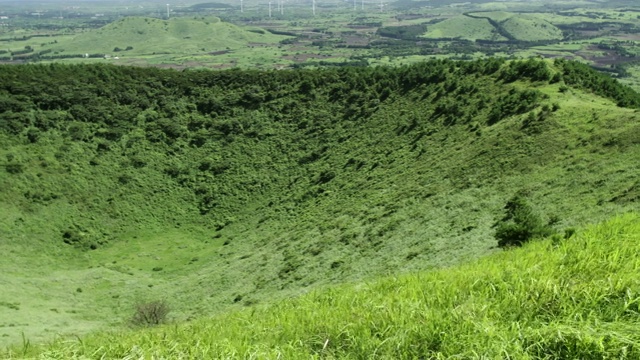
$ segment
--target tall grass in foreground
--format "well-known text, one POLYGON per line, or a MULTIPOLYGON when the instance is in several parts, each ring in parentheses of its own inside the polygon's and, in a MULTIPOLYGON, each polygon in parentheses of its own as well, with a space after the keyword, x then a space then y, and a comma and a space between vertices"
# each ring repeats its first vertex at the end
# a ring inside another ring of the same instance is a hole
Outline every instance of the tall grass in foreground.
POLYGON ((361 359, 491 358, 536 359, 570 358, 575 359, 639 359, 640 354, 640 217, 636 214, 627 214, 581 232, 568 240, 550 239, 530 243, 521 248, 503 252, 472 263, 443 270, 382 279, 370 283, 329 288, 268 307, 252 309, 190 323, 144 330, 97 334, 78 340, 59 340, 46 346, 29 350, 24 355, 18 349, 8 357, 30 356, 59 359, 81 358, 174 359, 198 358, 295 359, 320 358, 361 359))

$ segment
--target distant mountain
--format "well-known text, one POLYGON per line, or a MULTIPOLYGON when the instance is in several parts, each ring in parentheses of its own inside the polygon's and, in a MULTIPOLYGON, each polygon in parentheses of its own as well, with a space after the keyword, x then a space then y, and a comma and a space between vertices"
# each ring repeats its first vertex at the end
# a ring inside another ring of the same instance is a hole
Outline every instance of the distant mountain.
POLYGON ((533 41, 558 40, 563 38, 563 33, 559 28, 543 19, 533 15, 502 12, 478 12, 453 17, 427 27, 427 31, 424 36, 428 38, 458 38, 472 40, 503 41, 507 40, 518 41, 533 41))
POLYGON ((48 48, 61 54, 87 54, 101 53, 117 55, 116 53, 141 55, 156 53, 199 53, 233 49, 246 46, 250 43, 273 43, 285 38, 284 36, 274 35, 261 29, 248 29, 224 22, 214 17, 178 18, 167 20, 142 17, 128 17, 114 22, 96 30, 81 34, 67 41, 63 41, 48 48))

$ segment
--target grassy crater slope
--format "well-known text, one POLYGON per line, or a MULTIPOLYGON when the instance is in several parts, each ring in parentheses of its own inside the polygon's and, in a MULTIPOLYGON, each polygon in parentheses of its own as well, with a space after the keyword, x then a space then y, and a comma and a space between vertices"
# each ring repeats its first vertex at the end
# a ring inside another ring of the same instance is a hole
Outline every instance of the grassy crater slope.
POLYGON ((549 22, 534 16, 518 15, 514 15, 501 23, 503 29, 512 35, 516 39, 522 41, 534 41, 559 40, 563 38, 563 34, 561 30, 549 22))
POLYGON ((471 18, 463 15, 459 15, 442 21, 427 27, 427 31, 423 36, 427 38, 458 38, 470 40, 504 41, 508 38, 501 36, 491 23, 487 19, 471 18))
POLYGON ((441 358, 596 359, 608 358, 635 359, 640 357, 640 280, 640 265, 636 257, 640 249, 640 216, 628 213, 567 239, 557 238, 526 244, 523 248, 494 255, 469 264, 442 270, 381 279, 361 284, 327 288, 275 305, 231 313, 191 323, 133 332, 129 331, 96 334, 78 340, 60 341, 34 349, 16 348, 9 358, 36 355, 52 359, 101 358, 219 358, 302 359, 306 358, 361 359, 369 358, 390 359, 441 358))
POLYGON ((0 294, 0 342, 19 343, 22 334, 35 343, 59 334, 76 334, 102 328, 118 328, 127 322, 136 301, 168 298, 176 320, 190 319, 305 292, 312 287, 450 265, 496 251, 492 225, 508 198, 524 191, 537 209, 559 229, 593 222, 622 211, 638 210, 640 137, 640 95, 579 63, 538 61, 510 62, 493 59, 474 62, 435 61, 398 68, 349 68, 308 71, 185 71, 107 66, 9 66, 0 68, 0 249, 6 255, 0 265, 4 289, 0 294))
POLYGON ((63 40, 58 43, 44 46, 41 50, 51 50, 56 53, 63 54, 111 54, 115 56, 146 55, 166 53, 177 54, 188 54, 221 51, 249 46, 250 43, 275 43, 287 37, 272 34, 260 29, 250 29, 223 22, 214 17, 176 18, 168 20, 163 20, 155 18, 133 17, 126 17, 98 29, 79 34, 74 38, 63 40), (120 48, 121 52, 114 52, 114 48, 120 48))
MULTIPOLYGON (((543 15, 518 14, 498 11, 500 12, 487 12, 469 13, 462 17, 469 19, 473 19, 477 21, 484 20, 492 27, 494 32, 499 34, 505 39, 516 41, 534 42, 537 41, 550 41, 563 39, 563 32, 553 24, 543 18, 543 15)), ((496 39, 485 39, 488 40, 498 40, 496 39)))

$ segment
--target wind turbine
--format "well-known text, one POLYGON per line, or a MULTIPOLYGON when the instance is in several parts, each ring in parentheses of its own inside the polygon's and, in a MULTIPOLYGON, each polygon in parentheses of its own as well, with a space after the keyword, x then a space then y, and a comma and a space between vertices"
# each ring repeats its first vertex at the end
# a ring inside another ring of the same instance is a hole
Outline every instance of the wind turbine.
POLYGON ((241 13, 243 13, 243 0, 240 0, 240 3, 241 13))
POLYGON ((167 19, 171 18, 170 17, 170 4, 166 4, 167 10, 167 19))
POLYGON ((312 11, 314 17, 316 14, 316 9, 315 0, 312 0, 312 11))

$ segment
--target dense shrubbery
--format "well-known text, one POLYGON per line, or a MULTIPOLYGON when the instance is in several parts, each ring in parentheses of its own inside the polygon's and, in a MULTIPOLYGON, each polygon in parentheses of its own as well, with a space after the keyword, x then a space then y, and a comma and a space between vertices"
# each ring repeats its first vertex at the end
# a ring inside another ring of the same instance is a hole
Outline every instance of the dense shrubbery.
MULTIPOLYGON (((270 193, 272 188, 289 183, 271 161, 257 156, 250 165, 235 163, 239 149, 229 145, 239 141, 247 146, 261 146, 280 162, 281 169, 289 166, 287 161, 311 168, 300 174, 311 187, 325 187, 341 175, 336 171, 330 177, 320 169, 313 168, 315 160, 322 156, 321 147, 336 147, 379 111, 402 113, 408 109, 398 100, 408 101, 418 109, 411 115, 394 115, 395 131, 398 135, 412 134, 411 146, 418 150, 420 139, 446 127, 463 126, 477 130, 482 126, 495 124, 508 117, 525 113, 540 106, 546 97, 536 90, 523 90, 498 80, 512 81, 519 77, 540 81, 550 80, 546 62, 538 60, 508 63, 500 58, 480 61, 458 62, 447 60, 438 60, 395 68, 346 67, 316 70, 276 71, 268 73, 254 71, 179 71, 102 65, 75 66, 58 64, 44 65, 7 66, 0 68, 0 130, 18 144, 49 143, 61 136, 64 141, 54 151, 58 171, 73 171, 75 158, 69 152, 74 149, 82 153, 89 165, 98 168, 105 157, 121 157, 122 169, 111 179, 116 187, 135 187, 139 182, 135 174, 144 172, 146 179, 151 170, 169 178, 175 186, 191 191, 197 211, 215 224, 228 224, 236 211, 250 200, 235 194, 247 192, 255 196, 270 193), (278 139, 286 138, 287 148, 273 139, 276 134, 278 139), (260 172, 261 176, 245 176, 253 171, 260 172)), ((24 173, 38 174, 34 160, 5 164, 5 171, 14 176, 24 173)), ((608 94, 621 99, 621 103, 632 104, 636 94, 612 81, 608 94)), ((318 189, 290 196, 297 202, 319 195, 324 189, 318 189)), ((110 209, 113 199, 99 199, 90 206, 110 209)), ((571 84, 572 76, 567 74, 573 63, 563 63, 565 82, 571 84)), ((586 72, 585 79, 601 79, 593 70, 578 68, 586 72)), ((75 195, 63 189, 54 191, 62 198, 75 195)), ((125 216, 130 209, 113 212, 115 218, 125 216)), ((62 239, 74 244, 84 243, 73 237, 62 239)), ((580 85, 593 88, 600 82, 594 81, 580 85)), ((56 229, 62 232, 75 223, 56 229)))
POLYGON ((528 79, 532 81, 549 81, 551 78, 551 73, 546 63, 532 58, 525 61, 512 61, 504 70, 501 75, 501 79, 511 83, 512 81, 528 79))
POLYGON ((381 36, 399 39, 410 40, 416 40, 427 31, 427 26, 424 24, 417 24, 415 25, 399 26, 395 26, 381 27, 377 30, 377 34, 381 36))
MULTIPOLYGON (((367 100, 359 104, 365 108, 371 107, 378 93, 407 92, 421 84, 446 88, 443 96, 458 88, 466 89, 464 76, 474 73, 489 75, 498 70, 502 62, 492 60, 471 62, 434 61, 393 70, 383 68, 355 70, 351 69, 281 72, 270 74, 268 82, 261 73, 248 71, 240 72, 234 71, 213 73, 205 72, 181 72, 153 69, 126 68, 100 65, 84 66, 71 66, 55 64, 48 66, 5 67, 0 75, 0 96, 2 127, 9 133, 18 134, 30 127, 45 131, 55 128, 62 129, 66 121, 109 126, 110 130, 100 136, 113 140, 141 125, 157 128, 169 140, 186 137, 199 129, 217 129, 227 136, 230 132, 222 118, 234 114, 238 107, 253 111, 271 112, 273 107, 282 107, 286 101, 296 97, 297 83, 311 82, 315 92, 333 103, 321 104, 347 112, 360 92, 367 100), (55 92, 47 91, 54 85, 61 91, 55 92), (163 126, 163 119, 173 119, 163 126), (325 83, 323 79, 335 79, 325 83), (135 123, 129 119, 139 119, 135 123)), ((285 108, 276 110, 282 116, 288 116, 285 108)), ((247 134, 247 127, 241 126, 238 131, 247 134)), ((444 97, 440 95, 433 104, 436 105, 444 97)), ((535 62, 536 66, 543 69, 544 63, 535 62)), ((511 95, 520 96, 518 90, 513 90, 511 95)))

